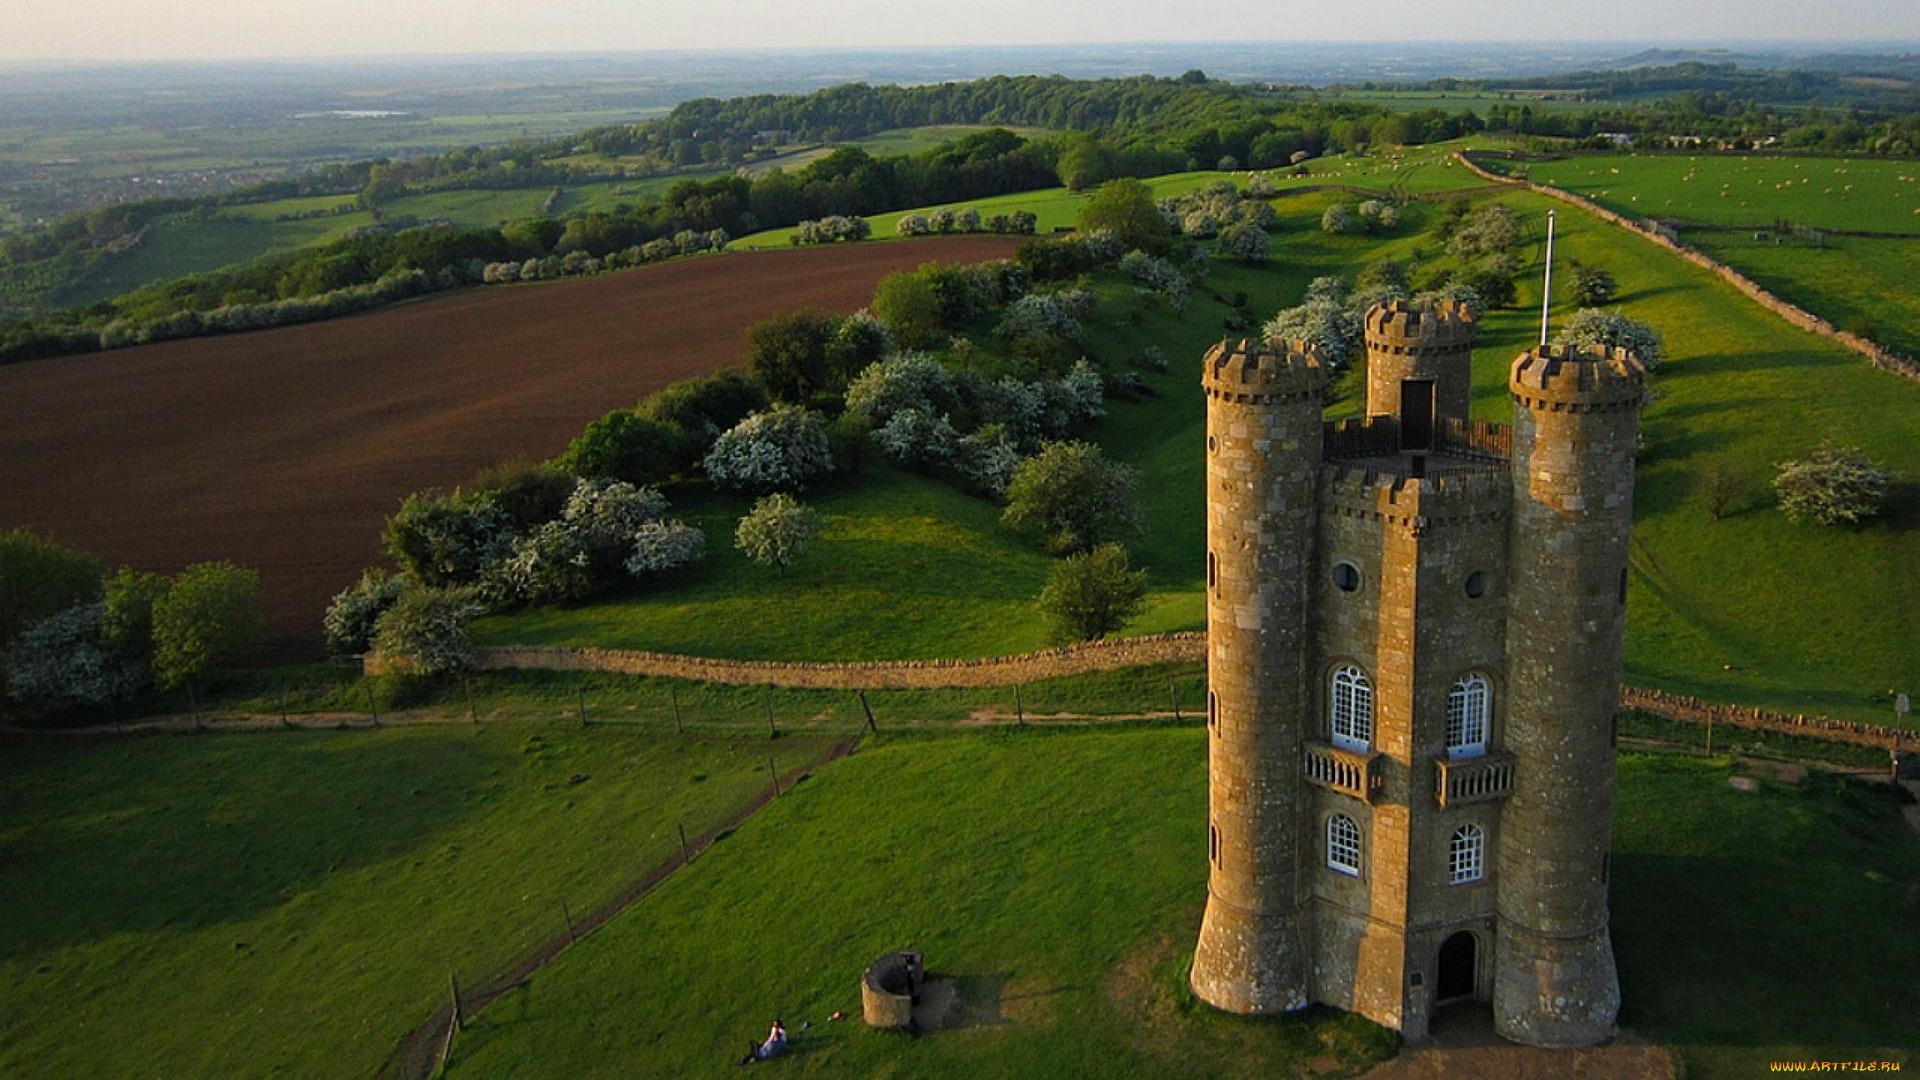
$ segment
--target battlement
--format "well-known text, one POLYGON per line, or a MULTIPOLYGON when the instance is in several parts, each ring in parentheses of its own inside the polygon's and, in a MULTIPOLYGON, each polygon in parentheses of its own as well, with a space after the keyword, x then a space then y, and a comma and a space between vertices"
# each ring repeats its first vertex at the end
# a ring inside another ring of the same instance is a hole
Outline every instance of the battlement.
POLYGON ((1548 346, 1528 350, 1517 357, 1510 368, 1510 391, 1515 402, 1530 409, 1553 411, 1610 411, 1637 408, 1644 398, 1646 368, 1630 350, 1596 344, 1589 346, 1548 346))
MULTIPOLYGON (((1460 471, 1462 467, 1482 463, 1504 465, 1511 457, 1513 429, 1504 425, 1442 417, 1433 431, 1432 453, 1427 461, 1433 475, 1460 471)), ((1399 420, 1393 416, 1377 415, 1369 417, 1326 422, 1323 426, 1323 458, 1327 461, 1399 455, 1401 450, 1399 420)))
POLYGON ((1415 303, 1404 299, 1371 306, 1364 316, 1365 341, 1369 350, 1396 352, 1461 351, 1470 349, 1477 333, 1477 319, 1470 307, 1453 299, 1432 303, 1415 303))
POLYGON ((1431 528, 1454 524, 1504 520, 1510 509, 1512 478, 1504 465, 1464 460, 1432 465, 1433 471, 1423 476, 1412 476, 1399 466, 1383 467, 1368 459, 1338 459, 1325 462, 1320 469, 1319 504, 1323 513, 1367 517, 1410 528, 1417 535, 1431 528))
POLYGON ((1327 368, 1317 346, 1292 341, 1283 351, 1247 338, 1235 342, 1223 341, 1211 348, 1205 356, 1202 383, 1204 391, 1211 397, 1253 404, 1301 399, 1320 395, 1327 382, 1327 368))

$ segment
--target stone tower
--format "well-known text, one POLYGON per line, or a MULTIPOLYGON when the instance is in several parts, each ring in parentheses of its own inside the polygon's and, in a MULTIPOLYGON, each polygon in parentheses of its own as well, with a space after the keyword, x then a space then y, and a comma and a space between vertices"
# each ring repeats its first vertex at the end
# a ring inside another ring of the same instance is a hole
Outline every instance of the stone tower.
POLYGON ((1437 1005, 1457 999, 1492 1001, 1499 1032, 1521 1042, 1563 1045, 1596 1041, 1611 1032, 1619 998, 1607 933, 1606 876, 1612 789, 1611 719, 1618 697, 1634 447, 1644 370, 1624 352, 1532 351, 1516 360, 1509 380, 1518 419, 1513 430, 1468 420, 1474 317, 1464 307, 1392 304, 1368 311, 1369 397, 1365 420, 1323 424, 1324 367, 1312 350, 1221 344, 1206 355, 1207 420, 1210 806, 1208 903, 1190 980, 1200 998, 1235 1013, 1276 1013, 1318 1001, 1359 1012, 1418 1039, 1437 1005))

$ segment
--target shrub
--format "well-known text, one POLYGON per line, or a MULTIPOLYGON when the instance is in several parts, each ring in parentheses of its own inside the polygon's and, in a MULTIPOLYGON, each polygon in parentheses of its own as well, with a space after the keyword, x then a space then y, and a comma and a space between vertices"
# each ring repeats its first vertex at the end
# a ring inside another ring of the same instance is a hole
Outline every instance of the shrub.
POLYGON ((561 460, 568 471, 580 478, 603 477, 636 483, 658 483, 671 477, 684 460, 685 433, 677 427, 641 417, 631 410, 616 409, 590 424, 570 445, 561 460))
POLYGON ((1057 355, 1070 345, 1080 342, 1085 334, 1083 320, 1093 313, 1094 297, 1090 292, 1080 289, 1069 289, 1050 293, 1031 293, 1008 304, 993 332, 1016 347, 1042 355, 1057 355))
POLYGON ((0 533, 0 647, 29 626, 55 614, 100 597, 103 566, 93 555, 58 544, 23 527, 0 533))
POLYGON ((703 461, 708 477, 723 488, 759 492, 800 489, 833 468, 822 420, 818 415, 795 406, 779 406, 764 412, 754 413, 720 436, 703 461))
POLYGON ((1616 311, 1582 309, 1574 314, 1555 337, 1555 344, 1577 346, 1602 345, 1625 348, 1633 352, 1649 370, 1656 368, 1664 358, 1662 337, 1650 325, 1627 317, 1616 311))
POLYGON ((771 401, 764 386, 752 378, 736 373, 729 372, 706 377, 673 382, 642 401, 637 412, 644 418, 679 428, 697 448, 697 454, 703 454, 720 433, 734 426, 751 413, 765 409, 771 401))
POLYGON ((868 366, 850 383, 845 400, 846 412, 863 418, 876 426, 883 425, 901 410, 915 409, 928 413, 950 413, 959 407, 957 383, 953 375, 941 363, 925 353, 900 353, 868 366))
POLYGON ((323 618, 323 632, 327 649, 332 655, 345 657, 362 654, 369 649, 379 617, 401 597, 408 587, 408 580, 375 567, 364 572, 358 581, 334 596, 323 618))
POLYGON ((514 461, 491 467, 474 477, 473 489, 491 491, 496 502, 517 529, 529 528, 558 516, 567 497, 576 487, 576 477, 558 463, 514 461))
POLYGON ((920 214, 908 214, 901 217, 896 224, 896 232, 903 236, 923 236, 932 232, 929 218, 920 214))
POLYGON ((1156 345, 1149 345, 1144 347, 1139 355, 1130 361, 1131 365, 1143 370, 1158 373, 1163 373, 1170 369, 1163 349, 1156 345))
POLYGON ((1135 497, 1136 475, 1129 466, 1106 459, 1095 445, 1083 442, 1059 442, 1046 445, 1039 454, 1019 464, 1008 486, 1008 505, 1001 520, 1018 531, 1038 536, 1050 550, 1062 554, 1083 551, 1141 530, 1141 514, 1135 497))
POLYGON ((103 581, 104 614, 102 620, 102 630, 108 644, 123 655, 136 659, 143 666, 150 663, 153 646, 153 613, 155 605, 172 586, 167 576, 123 567, 103 581))
POLYGON ((931 282, 917 272, 895 271, 882 278, 876 287, 872 303, 873 313, 898 343, 909 348, 926 346, 937 339, 941 324, 939 298, 931 282))
POLYGON ((1587 308, 1603 307, 1613 301, 1617 293, 1617 283, 1613 275, 1605 269, 1576 263, 1572 268, 1570 276, 1573 294, 1578 305, 1587 308))
POLYGON ((891 353, 894 347, 893 338, 884 325, 870 312, 863 310, 845 317, 836 317, 826 344, 827 367, 832 385, 835 389, 843 388, 858 373, 891 353))
POLYGON ((996 499, 1004 498, 1021 458, 1015 439, 1005 424, 992 422, 981 427, 957 441, 954 454, 956 469, 973 490, 996 499))
POLYGON ((757 564, 775 566, 781 573, 809 547, 819 528, 819 515, 787 494, 774 494, 760 498, 739 523, 736 533, 736 546, 757 564))
POLYGON ((1049 623, 1049 640, 1055 644, 1098 640, 1120 629, 1143 608, 1146 590, 1146 571, 1130 569, 1127 549, 1118 543, 1107 543, 1088 551, 1069 556, 1054 565, 1038 602, 1049 623))
POLYGON ((265 609, 259 594, 260 584, 258 572, 223 561, 191 565, 174 578, 168 590, 153 603, 153 670, 158 681, 167 687, 190 686, 254 655, 265 633, 265 609))
POLYGON ((450 495, 416 494, 408 497, 386 526, 385 543, 390 554, 414 578, 429 587, 476 582, 485 566, 507 551, 514 533, 512 520, 493 493, 484 491, 457 491, 450 495))
POLYGON ((865 219, 840 215, 831 215, 817 220, 803 220, 796 226, 793 240, 794 244, 819 244, 843 241, 853 242, 865 239, 871 233, 871 225, 865 219))
POLYGON ((603 589, 605 583, 595 572, 593 554, 581 529, 569 521, 549 521, 514 539, 509 552, 488 564, 481 577, 480 593, 495 603, 541 603, 584 599, 603 589))
POLYGON ((106 603, 96 600, 76 605, 37 621, 25 629, 4 652, 8 696, 24 704, 50 710, 97 707, 130 698, 142 690, 148 680, 145 668, 114 645, 104 626, 106 603))
POLYGON ((828 345, 837 327, 834 317, 816 312, 801 310, 772 316, 750 327, 747 336, 747 358, 749 370, 776 400, 804 404, 816 393, 833 388, 836 383, 828 360, 828 345))
POLYGON ((1268 199, 1274 197, 1278 192, 1277 186, 1269 174, 1256 172, 1250 176, 1247 192, 1248 196, 1259 199, 1268 199))
POLYGON ((416 673, 429 676, 461 672, 471 668, 477 656, 471 633, 471 621, 483 609, 469 589, 415 588, 408 591, 378 618, 372 643, 379 653, 402 662, 416 673))
POLYGON ((1183 310, 1188 302, 1190 286, 1188 279, 1173 263, 1135 249, 1123 256, 1119 263, 1119 270, 1135 281, 1143 292, 1149 292, 1166 300, 1175 311, 1183 310))
POLYGON ((1365 222, 1354 213, 1352 209, 1344 204, 1335 204, 1328 207, 1322 216, 1321 227, 1324 232, 1335 235, 1348 235, 1364 231, 1365 222))
POLYGON ((1362 348, 1363 323, 1345 303, 1320 298, 1280 312, 1262 327, 1262 335, 1267 344, 1277 349, 1286 349, 1296 342, 1318 347, 1324 362, 1332 369, 1344 367, 1362 348))
POLYGON ((1480 298, 1485 310, 1509 307, 1516 302, 1517 292, 1514 282, 1514 269, 1509 260, 1496 258, 1469 269, 1458 275, 1456 279, 1459 284, 1469 289, 1480 298))
POLYGON ((933 232, 944 234, 954 232, 956 217, 955 212, 949 208, 940 208, 930 212, 927 216, 928 223, 933 232))
POLYGON ((1103 230, 1112 232, 1125 248, 1138 248, 1157 253, 1165 250, 1172 231, 1166 219, 1158 209, 1146 184, 1136 179, 1122 178, 1104 182, 1081 208, 1077 220, 1078 228, 1083 231, 1103 230))
POLYGON ((705 535, 701 530, 677 520, 650 522, 642 526, 634 537, 624 567, 628 575, 636 577, 674 569, 702 559, 705 553, 705 535))
POLYGON ((1783 462, 1773 483, 1783 512, 1794 521, 1810 518, 1822 525, 1853 524, 1877 515, 1883 509, 1891 476, 1857 449, 1840 447, 1829 440, 1805 459, 1783 462))
POLYGON ((1451 231, 1447 242, 1449 253, 1464 259, 1506 253, 1520 242, 1519 220, 1505 205, 1487 204, 1466 214, 1451 231))
POLYGON ((873 432, 873 439, 890 458, 908 468, 926 470, 950 460, 954 453, 957 434, 947 416, 932 414, 917 408, 908 408, 896 412, 873 432))
POLYGON ((1227 227, 1220 235, 1219 249, 1222 254, 1246 263, 1264 263, 1270 259, 1271 243, 1266 230, 1250 222, 1239 222, 1227 227))
POLYGON ((1060 379, 1048 405, 1060 419, 1063 426, 1067 427, 1104 416, 1105 383, 1100 374, 1085 357, 1076 361, 1067 374, 1060 379))

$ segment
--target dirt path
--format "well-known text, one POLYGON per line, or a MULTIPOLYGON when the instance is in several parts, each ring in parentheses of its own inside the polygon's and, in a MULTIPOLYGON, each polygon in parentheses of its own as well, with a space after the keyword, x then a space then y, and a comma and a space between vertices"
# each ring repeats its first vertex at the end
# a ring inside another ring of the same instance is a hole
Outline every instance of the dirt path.
MULTIPOLYGON (((673 857, 655 866, 603 906, 574 921, 571 933, 558 934, 504 973, 479 984, 462 988, 460 1002, 467 1018, 527 980, 576 941, 598 929, 652 890, 671 874, 699 856, 719 838, 735 829, 778 797, 769 789, 698 837, 690 839, 685 855, 673 857)), ((447 1051, 453 1011, 451 1002, 441 1007, 403 1039, 377 1073, 380 1080, 424 1080, 440 1066, 447 1051)), ((783 793, 824 767, 852 753, 858 738, 837 743, 824 755, 781 780, 783 793)))
POLYGON ((97 354, 0 366, 0 528, 28 525, 115 562, 163 571, 208 559, 231 559, 260 569, 277 636, 299 643, 314 641, 327 599, 379 558, 382 523, 407 493, 457 484, 501 460, 556 455, 591 420, 672 381, 738 365, 747 326, 779 311, 806 306, 849 312, 867 303, 880 276, 930 260, 971 261, 1011 255, 1017 237, 963 237, 709 256, 551 284, 474 289, 355 316, 266 331, 164 343, 97 354))

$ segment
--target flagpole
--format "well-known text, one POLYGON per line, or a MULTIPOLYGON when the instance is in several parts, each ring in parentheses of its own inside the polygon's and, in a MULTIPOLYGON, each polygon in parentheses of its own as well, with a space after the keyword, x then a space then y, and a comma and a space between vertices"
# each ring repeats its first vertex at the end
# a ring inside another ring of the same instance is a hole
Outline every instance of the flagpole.
POLYGON ((1550 303, 1551 297, 1552 265, 1555 216, 1554 210, 1549 210, 1547 216, 1546 248, 1541 320, 1540 345, 1544 349, 1548 344, 1550 303))

